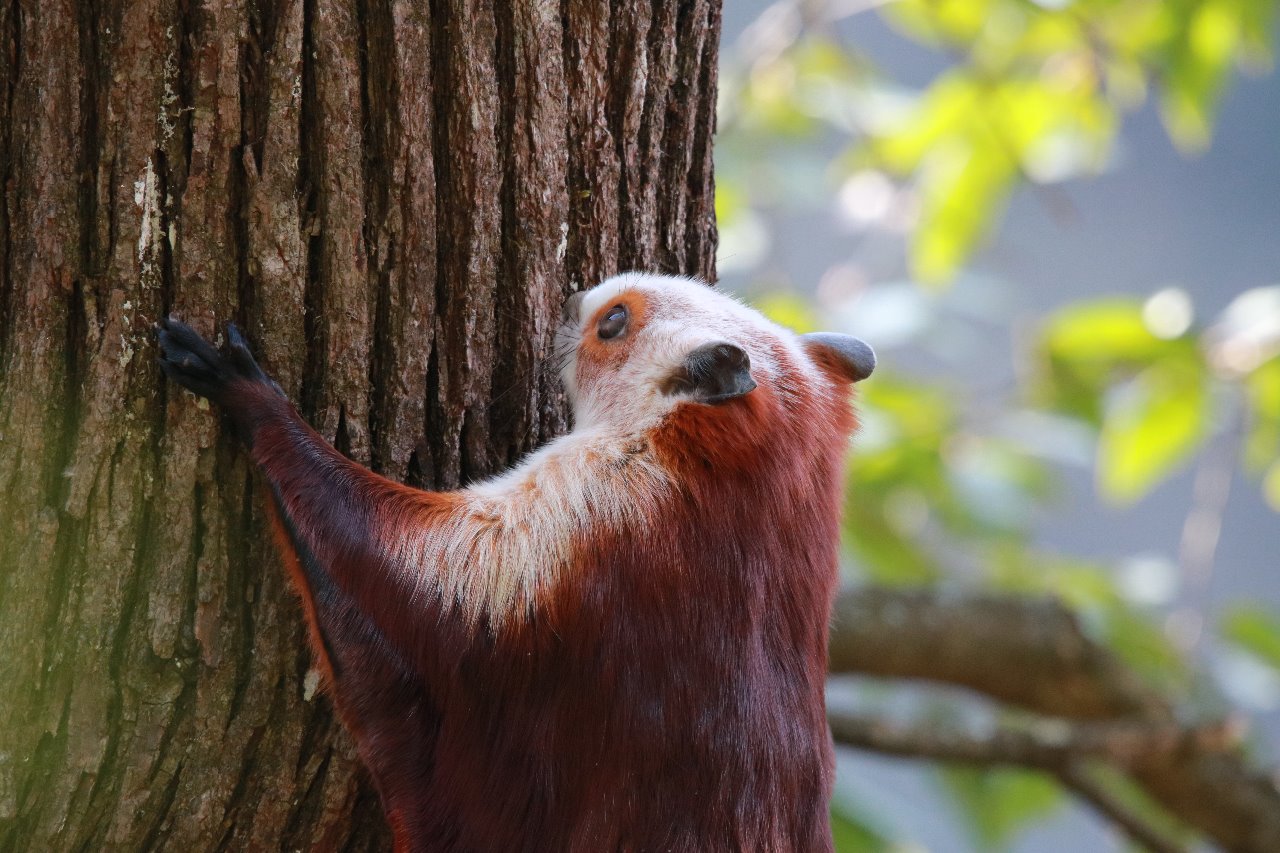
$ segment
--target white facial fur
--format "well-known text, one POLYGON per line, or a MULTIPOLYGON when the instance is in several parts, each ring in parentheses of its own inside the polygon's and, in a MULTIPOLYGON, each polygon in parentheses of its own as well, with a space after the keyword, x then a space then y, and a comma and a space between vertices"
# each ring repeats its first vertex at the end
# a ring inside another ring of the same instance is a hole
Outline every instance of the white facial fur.
POLYGON ((752 376, 760 386, 768 383, 784 402, 793 392, 775 358, 779 343, 795 370, 812 377, 819 374, 793 334, 749 307, 701 283, 678 277, 626 272, 586 292, 577 317, 560 330, 561 345, 574 349, 561 374, 574 408, 574 428, 503 475, 467 488, 460 512, 446 524, 424 530, 396 544, 391 558, 415 565, 440 565, 438 593, 476 625, 484 616, 494 631, 552 591, 573 563, 573 542, 598 529, 645 533, 656 508, 671 490, 670 476, 646 449, 645 434, 688 397, 663 392, 662 387, 693 349, 711 342, 728 342, 740 347, 750 355, 752 376), (613 360, 590 380, 579 384, 578 353, 586 337, 597 333, 586 325, 602 309, 633 289, 644 295, 646 320, 632 330, 626 360, 613 360))
POLYGON ((727 342, 742 348, 751 357, 751 374, 758 384, 772 383, 783 395, 787 394, 771 345, 783 344, 796 367, 808 374, 812 365, 793 334, 737 300, 702 283, 688 278, 632 272, 616 275, 585 293, 575 323, 571 320, 561 331, 561 346, 576 346, 595 329, 586 327, 599 310, 618 301, 627 291, 640 291, 650 311, 642 328, 634 330, 635 339, 626 361, 607 372, 606 381, 580 382, 577 354, 567 359, 561 377, 573 406, 575 431, 600 426, 632 433, 645 431, 658 423, 687 397, 662 391, 665 381, 677 371, 691 352, 703 344, 727 342))

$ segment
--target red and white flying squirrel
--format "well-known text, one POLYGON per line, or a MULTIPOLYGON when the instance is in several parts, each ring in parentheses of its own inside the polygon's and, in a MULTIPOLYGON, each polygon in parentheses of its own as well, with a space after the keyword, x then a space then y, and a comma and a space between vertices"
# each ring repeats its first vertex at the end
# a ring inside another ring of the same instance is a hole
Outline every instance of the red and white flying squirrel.
POLYGON ((830 851, 828 809, 834 759, 823 707, 828 625, 834 591, 843 459, 854 424, 849 385, 871 373, 875 358, 866 343, 841 335, 796 335, 729 297, 690 279, 625 273, 569 300, 562 338, 572 350, 562 374, 573 408, 574 428, 502 476, 455 492, 423 492, 385 479, 343 457, 310 428, 258 365, 233 325, 224 355, 173 318, 160 324, 161 365, 170 378, 224 408, 269 484, 282 552, 305 607, 313 649, 334 701, 379 791, 399 851, 830 851))

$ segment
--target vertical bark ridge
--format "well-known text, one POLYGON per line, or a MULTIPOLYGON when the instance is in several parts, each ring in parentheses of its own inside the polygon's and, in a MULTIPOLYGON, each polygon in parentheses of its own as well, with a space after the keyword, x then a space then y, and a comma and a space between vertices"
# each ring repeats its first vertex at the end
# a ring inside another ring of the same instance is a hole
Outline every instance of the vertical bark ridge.
POLYGON ((494 297, 501 218, 496 188, 501 184, 501 166, 496 148, 497 94, 495 55, 496 38, 493 7, 487 0, 445 0, 437 6, 432 50, 436 72, 437 152, 449 152, 449 161, 436 157, 437 195, 441 209, 468 213, 438 218, 437 319, 435 326, 435 350, 439 355, 439 393, 444 422, 431 424, 429 429, 443 433, 433 479, 446 487, 454 487, 468 479, 491 473, 495 467, 488 448, 487 406, 491 388, 494 324, 494 297))
MULTIPOLYGON (((309 363, 306 332, 318 306, 308 299, 310 224, 303 219, 307 178, 304 168, 309 162, 309 113, 304 108, 304 63, 310 74, 310 38, 304 38, 304 0, 279 0, 261 8, 261 67, 253 78, 261 84, 253 90, 259 115, 243 153, 248 186, 249 273, 253 283, 254 303, 247 321, 247 332, 258 343, 263 364, 292 399, 300 400, 304 370, 309 363)), ((315 105, 306 99, 312 113, 315 105)))
POLYGON ((605 0, 562 0, 562 18, 575 23, 564 30, 564 51, 568 100, 571 106, 566 144, 571 156, 567 182, 570 206, 566 267, 575 291, 591 286, 618 271, 619 241, 617 230, 619 165, 606 114, 606 105, 609 86, 608 49, 611 31, 611 4, 605 0))
MULTIPOLYGON (((165 544, 160 553, 172 554, 186 578, 186 588, 152 598, 153 639, 162 640, 171 672, 165 675, 175 705, 169 714, 147 715, 144 737, 162 737, 164 762, 182 766, 171 809, 190 818, 165 824, 159 833, 159 844, 177 847, 196 845, 217 837, 221 814, 235 785, 235 775, 216 772, 226 755, 245 756, 245 739, 227 735, 229 711, 238 675, 234 665, 243 596, 229 585, 240 539, 234 523, 247 469, 195 401, 184 395, 170 401, 169 411, 179 422, 167 430, 164 495, 192 495, 194 499, 176 501, 189 515, 173 523, 177 541, 165 544), (211 756, 193 744, 216 739, 222 743, 221 756, 211 756), (167 612, 176 615, 177 631, 155 631, 167 612)), ((175 30, 186 30, 192 42, 190 78, 190 147, 184 183, 176 199, 181 220, 175 229, 177 247, 173 306, 205 333, 220 336, 223 322, 236 316, 245 286, 244 246, 238 245, 241 213, 233 206, 237 197, 243 198, 245 179, 238 166, 242 143, 241 63, 250 25, 247 10, 233 0, 189 6, 190 19, 175 30)), ((155 130, 161 142, 174 137, 169 111, 160 111, 155 130)))
POLYGON ((368 390, 368 429, 371 466, 383 470, 383 424, 387 393, 382 378, 386 373, 390 291, 390 279, 386 254, 391 249, 387 218, 390 190, 388 176, 381 166, 387 159, 397 131, 397 120, 394 66, 394 34, 387 5, 373 0, 357 0, 356 13, 361 58, 360 89, 361 122, 365 132, 364 155, 361 162, 364 187, 363 237, 370 298, 371 351, 366 366, 366 383, 368 390))
POLYGON ((561 53, 559 9, 555 3, 544 0, 533 4, 503 4, 497 18, 497 39, 500 116, 498 148, 502 156, 502 243, 495 304, 498 339, 510 343, 495 353, 490 416, 491 443, 499 465, 509 465, 542 441, 542 416, 559 411, 563 406, 548 367, 561 302, 566 297, 564 263, 568 232, 567 155, 561 143, 566 133, 567 107, 563 57, 561 53))
MULTIPOLYGON (((684 266, 687 254, 686 241, 703 227, 695 213, 695 222, 690 222, 691 209, 686 200, 695 163, 703 159, 702 152, 695 150, 700 120, 714 122, 715 94, 701 91, 696 86, 703 78, 701 71, 704 60, 715 61, 715 44, 707 45, 718 37, 718 5, 687 5, 680 8, 675 26, 676 44, 670 87, 666 98, 668 119, 663 130, 663 149, 666 153, 660 164, 660 185, 668 189, 659 196, 659 220, 662 224, 657 239, 660 263, 677 269, 684 266), (674 109, 675 104, 693 105, 693 109, 674 109), (681 187, 680 191, 669 191, 674 187, 681 187)), ((713 188, 700 186, 695 189, 703 195, 698 209, 708 204, 713 207, 713 188)), ((710 133, 702 139, 709 157, 710 133)))
POLYGON ((370 266, 379 279, 379 330, 375 335, 375 358, 370 368, 379 375, 371 402, 371 432, 376 421, 376 460, 380 469, 397 478, 407 478, 413 454, 425 451, 426 374, 435 314, 436 247, 435 236, 435 177, 432 102, 430 19, 424 7, 408 0, 369 2, 368 52, 378 72, 367 83, 375 132, 381 135, 381 153, 368 159, 369 173, 378 175, 380 200, 375 219, 369 224, 370 242, 377 263, 370 266))
MULTIPOLYGON (((610 94, 610 122, 620 166, 618 198, 619 269, 654 269, 652 241, 645 239, 656 227, 652 192, 644 173, 648 165, 644 157, 650 152, 649 140, 654 130, 653 91, 665 85, 661 57, 666 52, 661 35, 670 33, 671 3, 656 3, 653 7, 637 6, 619 10, 610 45, 610 66, 626 69, 618 78, 624 85, 614 85, 610 94)), ((662 116, 660 112, 656 117, 660 131, 662 116)))
POLYGON ((0 424, 4 453, 0 461, 0 486, 9 497, 11 520, 0 526, 0 546, 9 557, 0 572, 0 631, 7 653, 0 656, 0 677, 10 686, 0 704, 0 754, 15 757, 0 763, 0 818, 11 822, 0 826, 0 846, 13 846, 20 837, 11 826, 34 832, 47 811, 40 792, 58 773, 61 722, 69 696, 62 657, 45 642, 70 585, 71 567, 55 563, 60 532, 53 493, 62 486, 57 471, 66 462, 67 432, 62 422, 59 396, 69 398, 66 336, 70 303, 79 260, 78 189, 74 155, 79 127, 79 49, 75 10, 65 3, 23 4, 15 16, 22 57, 33 54, 45 58, 40 68, 19 68, 12 74, 11 117, 23 117, 11 127, 10 282, 23 282, 11 305, 11 329, 3 359, 3 386, 0 424), (16 756, 30 759, 24 769, 16 756))
POLYGON ((319 187, 323 154, 320 142, 320 126, 325 119, 318 94, 317 69, 316 21, 318 0, 301 0, 302 10, 300 95, 298 148, 299 156, 298 188, 301 208, 301 235, 305 243, 305 269, 302 306, 303 324, 302 341, 304 365, 297 397, 301 413, 314 425, 319 409, 320 388, 326 369, 328 352, 323 338, 326 328, 323 322, 322 252, 320 232, 319 187))
POLYGON ((90 279, 102 273, 103 242, 94 230, 99 221, 97 212, 100 189, 98 178, 100 167, 99 161, 102 147, 100 136, 99 107, 100 96, 99 83, 102 73, 97 21, 103 11, 95 0, 90 0, 82 4, 77 22, 78 28, 81 76, 80 106, 82 124, 77 154, 80 189, 79 216, 81 257, 80 268, 90 279))
POLYGON ((321 339, 326 350, 315 416, 318 430, 332 441, 337 437, 339 421, 345 421, 348 455, 361 462, 369 462, 367 387, 371 324, 364 235, 365 187, 363 162, 364 140, 362 121, 362 46, 355 0, 316 4, 312 25, 318 114, 323 117, 313 129, 318 134, 318 172, 311 173, 318 193, 318 226, 320 234, 321 339))
POLYGON ((0 2, 0 64, 0 355, 4 354, 10 335, 10 320, 12 312, 13 279, 10 273, 11 237, 10 207, 13 201, 11 194, 14 160, 14 124, 13 105, 16 86, 17 69, 21 66, 20 11, 18 0, 0 2))
MULTIPOLYGON (((503 241, 499 249, 496 274, 495 322, 500 336, 507 340, 510 324, 520 322, 517 303, 521 300, 515 280, 522 253, 518 240, 510 237, 517 228, 517 197, 519 190, 515 168, 517 139, 527 128, 517 115, 516 98, 518 50, 515 17, 517 11, 508 4, 499 4, 495 10, 495 66, 498 91, 497 149, 500 155, 502 175, 499 197, 503 241)), ((529 372, 519 373, 517 365, 525 360, 535 341, 527 340, 496 352, 492 373, 493 391, 489 406, 490 428, 495 438, 495 449, 504 457, 517 452, 509 445, 499 448, 498 442, 509 442, 511 433, 518 433, 528 417, 524 395, 520 395, 514 408, 508 405, 507 399, 516 395, 518 380, 532 380, 529 372)))
POLYGON ((721 7, 718 2, 706 5, 706 20, 703 32, 696 81, 692 90, 698 99, 692 114, 693 127, 688 170, 685 177, 684 198, 686 228, 682 267, 689 270, 701 270, 706 280, 715 283, 718 279, 715 257, 718 243, 718 233, 715 215, 715 183, 712 152, 717 120, 718 66, 719 35, 721 30, 721 7))
POLYGON ((153 321, 171 310, 208 336, 239 319, 265 365, 321 431, 392 476, 442 488, 495 472, 566 426, 559 381, 547 364, 562 297, 628 265, 708 275, 714 234, 709 205, 716 7, 714 0, 544 0, 512 4, 481 0, 343 0, 89 0, 0 0, 0 486, 10 498, 0 517, 0 679, 12 687, 0 701, 0 849, 386 849, 377 802, 327 701, 314 694, 299 613, 264 527, 262 496, 244 457, 205 405, 164 385, 154 365, 153 321))
MULTIPOLYGON (((444 340, 440 331, 445 313, 453 311, 447 281, 454 268, 448 254, 453 240, 444 233, 448 227, 442 224, 435 232, 435 275, 432 284, 435 313, 430 331, 431 347, 429 354, 423 430, 425 441, 424 452, 419 459, 422 482, 447 489, 451 480, 455 485, 459 477, 447 473, 458 469, 457 437, 461 429, 461 418, 456 406, 446 405, 448 382, 444 375, 447 365, 440 355, 444 340), (452 430, 443 425, 457 423, 452 430)), ((450 186, 448 163, 444 154, 450 150, 450 132, 445 111, 454 86, 449 49, 451 10, 437 0, 431 4, 429 55, 431 59, 432 100, 431 111, 435 118, 432 124, 433 178, 442 219, 446 218, 444 212, 452 209, 447 193, 450 186)))

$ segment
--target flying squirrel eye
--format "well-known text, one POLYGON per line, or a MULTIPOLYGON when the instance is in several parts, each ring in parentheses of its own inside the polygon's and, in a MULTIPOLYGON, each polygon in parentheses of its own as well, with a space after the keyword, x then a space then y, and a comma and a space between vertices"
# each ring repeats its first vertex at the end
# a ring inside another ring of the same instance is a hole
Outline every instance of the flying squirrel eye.
POLYGON ((603 340, 607 340, 617 337, 625 331, 629 316, 626 306, 619 304, 608 310, 601 318, 598 323, 597 330, 598 337, 603 340))

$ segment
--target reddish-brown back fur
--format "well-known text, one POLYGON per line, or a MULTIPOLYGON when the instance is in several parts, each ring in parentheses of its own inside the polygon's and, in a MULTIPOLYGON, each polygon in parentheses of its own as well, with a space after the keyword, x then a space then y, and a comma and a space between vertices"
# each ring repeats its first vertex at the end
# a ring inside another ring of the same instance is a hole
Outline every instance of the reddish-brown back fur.
POLYGON ((603 535, 578 542, 576 575, 566 580, 546 609, 492 637, 440 623, 428 612, 394 611, 393 618, 422 621, 393 627, 392 633, 416 634, 422 622, 438 630, 402 661, 374 636, 359 644, 341 639, 335 697, 384 796, 402 850, 828 850, 827 817, 832 761, 823 703, 827 625, 835 575, 841 449, 853 425, 847 402, 806 395, 781 419, 777 395, 764 389, 723 407, 687 406, 651 435, 654 450, 678 474, 679 495, 651 520, 650 536, 603 535))
MULTIPOLYGON (((682 402, 611 456, 594 444, 584 452, 582 476, 625 492, 622 503, 588 526, 561 525, 566 542, 527 527, 528 519, 494 517, 489 495, 419 493, 353 465, 325 443, 256 371, 213 388, 248 440, 269 484, 289 573, 301 594, 313 644, 331 694, 374 779, 401 851, 830 850, 827 814, 833 761, 823 702, 827 628, 834 589, 843 450, 854 425, 846 383, 826 361, 816 368, 780 340, 767 346, 771 381, 719 405, 682 402), (509 530, 504 559, 563 553, 563 565, 507 567, 504 575, 466 549, 509 521, 509 530), (663 471, 658 494, 647 494, 654 468, 663 471), (520 538, 548 538, 526 553, 520 538)), ((211 368, 192 379, 203 388, 230 369, 180 330, 170 344, 194 347, 211 368)), ((523 482, 511 488, 516 500, 550 501, 557 487, 523 482)), ((584 495, 609 505, 609 494, 564 490, 561 517, 570 518, 584 495)), ((607 369, 619 351, 603 349, 586 369, 607 369)), ((633 307, 638 323, 648 307, 638 301, 633 307)))

